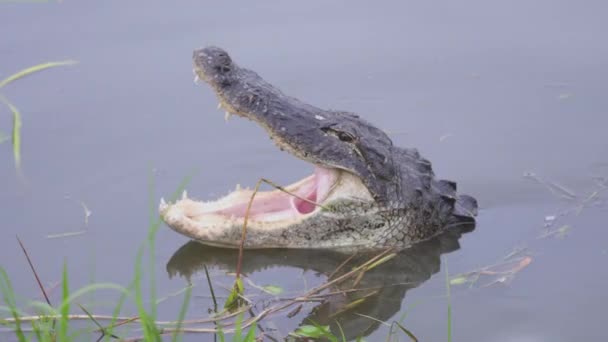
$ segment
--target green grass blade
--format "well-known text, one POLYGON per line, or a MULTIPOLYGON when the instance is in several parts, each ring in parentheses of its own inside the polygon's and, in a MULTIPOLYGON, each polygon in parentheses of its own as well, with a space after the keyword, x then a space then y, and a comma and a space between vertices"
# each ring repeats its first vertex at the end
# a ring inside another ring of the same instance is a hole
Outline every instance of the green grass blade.
POLYGON ((140 318, 140 322, 144 335, 145 341, 155 341, 160 342, 160 335, 159 335, 154 321, 145 309, 142 288, 142 263, 144 248, 143 244, 139 249, 136 257, 135 272, 135 278, 134 282, 135 286, 135 298, 140 318))
POLYGON ((192 286, 189 286, 186 291, 185 295, 184 296, 184 300, 180 309, 180 310, 177 323, 175 332, 173 333, 172 340, 173 342, 177 342, 181 340, 181 333, 178 332, 181 328, 190 302, 192 291, 192 286))
POLYGON ((243 341, 244 342, 253 342, 256 340, 256 336, 257 322, 256 321, 250 328, 248 332, 243 341))
POLYGON ((32 325, 33 330, 30 336, 29 340, 31 340, 34 335, 36 337, 36 341, 43 341, 42 332, 42 331, 37 323, 38 322, 33 322, 32 325))
POLYGON ((0 291, 2 294, 5 303, 9 308, 13 317, 15 320, 15 333, 17 337, 19 342, 25 342, 26 338, 22 329, 21 324, 19 320, 20 315, 16 307, 14 292, 13 288, 7 273, 1 266, 0 269, 0 291))
POLYGON ((451 301, 450 280, 448 268, 447 258, 444 258, 445 274, 446 287, 447 307, 447 338, 448 342, 452 342, 452 314, 451 301))
POLYGON ((67 279, 67 266, 66 268, 64 278, 64 284, 62 287, 63 299, 58 311, 58 312, 53 312, 53 308, 49 307, 47 303, 35 302, 31 303, 30 306, 35 307, 39 307, 46 310, 50 314, 56 315, 59 314, 61 317, 59 335, 60 336, 59 341, 69 340, 68 336, 69 320, 69 312, 70 304, 79 298, 89 293, 104 289, 115 290, 123 293, 128 293, 128 291, 122 286, 111 283, 103 283, 91 284, 79 289, 71 294, 68 292, 67 279), (65 339, 61 339, 61 334, 65 334, 65 339))
POLYGON ((225 342, 225 336, 223 331, 223 327, 219 321, 217 324, 217 336, 220 342, 225 342))
MULTIPOLYGON (((413 342, 418 342, 418 340, 416 336, 397 321, 394 321, 393 324, 397 325, 413 342)), ((391 328, 392 330, 392 325, 391 328)))
POLYGON ((0 100, 9 108, 13 115, 12 141, 14 158, 15 165, 18 171, 21 169, 21 130, 22 122, 21 115, 18 109, 2 95, 0 95, 0 100))
POLYGON ((347 342, 345 335, 345 334, 342 327, 340 323, 336 320, 335 322, 338 327, 341 334, 341 336, 342 342, 347 342))
POLYGON ((56 67, 63 66, 73 65, 78 63, 78 61, 72 60, 65 60, 63 61, 59 61, 49 62, 43 63, 26 68, 0 81, 0 88, 1 88, 16 80, 37 72, 50 68, 56 67))
POLYGON ((123 306, 129 294, 133 289, 135 285, 134 286, 134 282, 132 282, 126 291, 122 293, 114 310, 112 314, 112 319, 110 323, 108 328, 106 330, 106 334, 104 338, 104 342, 110 341, 109 340, 114 330, 114 326, 116 323, 118 315, 119 316, 123 306))
POLYGON ((83 296, 89 293, 104 289, 115 290, 123 293, 128 292, 124 287, 113 283, 98 283, 96 284, 90 284, 81 288, 74 292, 64 299, 59 310, 61 313, 66 305, 69 309, 69 305, 78 298, 83 296))
POLYGON ((67 261, 64 260, 63 270, 62 275, 62 305, 60 309, 61 317, 60 322, 59 337, 59 341, 68 341, 68 325, 69 321, 68 316, 70 308, 68 299, 70 295, 69 291, 68 276, 67 265, 67 261))
POLYGON ((148 233, 148 265, 150 305, 149 314, 151 320, 156 320, 157 314, 157 303, 155 267, 155 240, 156 234, 160 226, 160 223, 156 209, 154 191, 155 186, 154 181, 154 175, 152 171, 150 171, 149 180, 149 191, 150 217, 148 233))
POLYGON ((397 253, 392 253, 388 255, 387 255, 371 264, 372 265, 367 266, 366 271, 368 271, 392 259, 397 256, 397 253))
POLYGON ((329 324, 324 326, 317 323, 309 319, 311 325, 302 325, 298 327, 295 331, 289 334, 290 335, 296 337, 305 337, 315 339, 325 338, 331 342, 338 342, 338 339, 330 330, 329 324))
POLYGON ((242 326, 243 316, 241 313, 237 318, 235 324, 235 330, 232 341, 235 342, 242 342, 242 326))
POLYGON ((30 301, 32 302, 28 302, 28 308, 32 309, 40 315, 43 316, 60 316, 60 312, 45 302, 39 301, 30 301))
POLYGON ((141 283, 142 273, 141 266, 144 248, 141 245, 136 255, 135 274, 134 278, 135 292, 135 299, 139 314, 140 318, 140 323, 143 329, 144 337, 146 341, 152 341, 148 325, 148 321, 147 314, 144 307, 144 303, 142 291, 141 287, 141 283))
POLYGON ((224 309, 229 311, 234 310, 238 308, 242 302, 241 296, 244 294, 244 286, 241 278, 237 278, 228 296, 224 305, 224 309))

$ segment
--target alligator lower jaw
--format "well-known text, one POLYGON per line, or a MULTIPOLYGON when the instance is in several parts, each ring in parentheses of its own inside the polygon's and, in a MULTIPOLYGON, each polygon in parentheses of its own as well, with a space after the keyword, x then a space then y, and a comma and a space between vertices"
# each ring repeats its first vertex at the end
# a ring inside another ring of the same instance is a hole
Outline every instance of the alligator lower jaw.
MULTIPOLYGON (((283 188, 291 194, 278 190, 256 192, 247 220, 248 234, 255 236, 257 240, 268 234, 274 234, 289 230, 290 227, 321 213, 324 204, 343 198, 371 199, 371 196, 358 177, 346 172, 336 169, 323 168, 316 166, 314 174, 283 188)), ((238 247, 240 234, 235 234, 243 226, 247 208, 253 194, 251 189, 241 189, 237 186, 236 190, 217 200, 205 202, 188 198, 185 192, 182 198, 174 203, 166 203, 161 199, 159 210, 162 219, 174 230, 188 237, 206 244, 227 247, 238 247)), ((281 246, 252 246, 257 248, 276 247, 281 246)))

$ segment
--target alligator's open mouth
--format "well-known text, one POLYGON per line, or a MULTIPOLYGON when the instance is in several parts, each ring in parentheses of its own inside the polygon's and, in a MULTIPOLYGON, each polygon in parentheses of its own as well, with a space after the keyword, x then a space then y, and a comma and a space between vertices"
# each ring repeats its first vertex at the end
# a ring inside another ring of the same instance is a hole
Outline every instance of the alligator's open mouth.
MULTIPOLYGON (((340 176, 340 172, 334 169, 328 169, 317 167, 312 175, 280 189, 269 191, 261 191, 257 192, 249 210, 248 217, 250 221, 278 222, 287 220, 291 221, 305 215, 310 214, 322 207, 316 204, 324 202, 335 186, 340 176)), ((245 217, 254 190, 242 189, 238 185, 236 190, 217 200, 208 202, 198 202, 197 210, 190 210, 188 216, 195 220, 207 219, 214 217, 220 220, 239 220, 245 217)))
POLYGON ((239 239, 226 239, 226 235, 235 235, 230 230, 240 230, 247 214, 248 226, 250 231, 279 232, 301 222, 325 209, 324 205, 337 199, 352 198, 371 200, 371 196, 358 177, 341 170, 316 166, 313 174, 296 182, 282 188, 269 191, 257 191, 248 213, 247 212, 254 190, 241 188, 237 185, 235 190, 223 197, 212 201, 200 201, 188 198, 186 194, 179 200, 174 203, 168 204, 161 200, 160 213, 166 223, 175 230, 185 235, 208 244, 229 247, 237 247, 239 239))

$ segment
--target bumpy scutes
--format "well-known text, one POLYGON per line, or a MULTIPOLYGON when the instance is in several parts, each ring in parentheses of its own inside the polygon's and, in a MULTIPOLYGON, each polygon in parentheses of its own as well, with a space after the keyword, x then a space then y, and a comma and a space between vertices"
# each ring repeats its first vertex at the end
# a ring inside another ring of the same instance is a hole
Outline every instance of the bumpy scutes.
MULTIPOLYGON (((430 162, 420 156, 417 150, 396 147, 384 132, 353 113, 320 109, 285 95, 254 72, 238 66, 224 50, 215 46, 195 50, 193 57, 195 74, 210 85, 217 95, 222 108, 229 113, 253 120, 263 127, 279 148, 314 165, 316 171, 313 175, 286 187, 291 195, 279 190, 257 193, 249 220, 249 231, 244 245, 248 248, 381 248, 387 246, 405 246, 432 237, 454 225, 474 223, 474 218, 477 214, 477 203, 473 197, 457 194, 456 182, 435 179, 430 162)), ((206 244, 228 247, 238 247, 247 202, 252 192, 240 189, 217 201, 203 202, 185 198, 175 203, 160 203, 161 216, 171 228, 191 238, 206 244)))

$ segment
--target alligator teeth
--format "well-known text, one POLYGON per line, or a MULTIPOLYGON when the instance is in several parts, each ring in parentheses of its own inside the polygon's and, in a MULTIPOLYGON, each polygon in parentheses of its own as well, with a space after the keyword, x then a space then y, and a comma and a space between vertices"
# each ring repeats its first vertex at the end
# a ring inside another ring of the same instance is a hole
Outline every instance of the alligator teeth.
POLYGON ((165 201, 164 198, 161 197, 159 206, 159 210, 161 213, 165 211, 168 207, 168 205, 165 201))
POLYGON ((187 190, 184 190, 182 194, 182 200, 184 200, 188 198, 187 195, 187 190))
POLYGON ((226 122, 228 122, 230 118, 233 115, 230 112, 226 111, 225 113, 225 117, 224 117, 226 122))
POLYGON ((218 102, 217 108, 218 110, 222 108, 221 102, 218 102))
POLYGON ((241 185, 237 183, 235 189, 235 191, 237 191, 241 190, 241 185))
POLYGON ((196 84, 198 84, 200 80, 200 79, 197 73, 196 75, 195 73, 193 82, 196 84))

